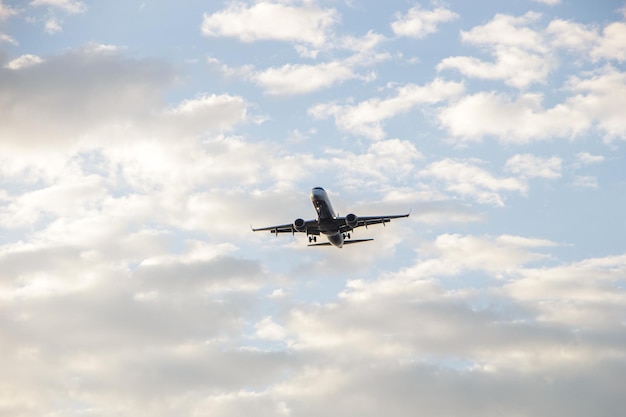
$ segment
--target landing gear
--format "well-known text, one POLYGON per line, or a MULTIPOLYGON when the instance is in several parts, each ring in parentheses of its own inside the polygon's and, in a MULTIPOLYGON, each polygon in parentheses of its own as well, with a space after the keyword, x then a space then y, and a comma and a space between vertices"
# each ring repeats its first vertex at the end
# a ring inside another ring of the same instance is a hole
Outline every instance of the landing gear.
POLYGON ((308 236, 309 243, 314 242, 316 242, 317 238, 316 240, 316 236, 308 236))
POLYGON ((344 239, 350 239, 350 236, 351 238, 349 231, 348 233, 344 233, 343 236, 344 239))

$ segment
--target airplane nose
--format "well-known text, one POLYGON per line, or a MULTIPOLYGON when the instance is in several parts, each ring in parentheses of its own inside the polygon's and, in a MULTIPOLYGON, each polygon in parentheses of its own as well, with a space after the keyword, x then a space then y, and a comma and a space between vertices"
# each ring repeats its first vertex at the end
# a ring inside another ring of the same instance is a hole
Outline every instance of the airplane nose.
POLYGON ((324 195, 325 193, 324 189, 321 187, 314 187, 311 191, 311 196, 315 196, 316 197, 324 195))

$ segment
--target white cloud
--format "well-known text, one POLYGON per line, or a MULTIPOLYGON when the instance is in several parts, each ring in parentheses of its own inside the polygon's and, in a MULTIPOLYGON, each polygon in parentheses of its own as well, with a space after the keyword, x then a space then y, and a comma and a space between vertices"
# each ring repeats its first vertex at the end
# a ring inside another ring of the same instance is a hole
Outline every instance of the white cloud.
POLYGON ((400 13, 396 14, 396 20, 391 24, 393 32, 397 35, 411 37, 421 39, 432 33, 437 32, 437 24, 452 21, 459 18, 459 15, 450 10, 443 7, 438 7, 432 10, 422 10, 419 6, 415 6, 408 11, 404 16, 400 13))
POLYGON ((569 83, 569 89, 578 94, 566 101, 565 105, 578 113, 584 113, 586 117, 594 120, 601 132, 605 133, 605 139, 609 141, 615 138, 626 139, 626 121, 622 116, 620 109, 626 106, 626 73, 608 66, 593 73, 587 78, 572 77, 569 83))
POLYGON ((479 236, 452 234, 444 234, 436 237, 434 241, 420 244, 419 257, 415 264, 370 282, 359 280, 349 281, 341 297, 350 300, 365 301, 381 297, 394 299, 405 298, 423 301, 430 301, 451 296, 463 298, 472 294, 464 294, 459 290, 458 294, 448 293, 438 285, 436 280, 460 274, 468 274, 468 271, 483 271, 498 279, 503 279, 515 275, 520 268, 529 263, 546 259, 547 255, 536 250, 556 246, 554 242, 543 239, 507 235, 493 236, 479 236))
POLYGON ((357 77, 350 66, 337 61, 333 61, 316 65, 296 64, 286 64, 281 67, 264 70, 257 73, 252 77, 268 94, 277 95, 303 94, 318 90, 349 79, 357 77))
POLYGON ((18 10, 1 2, 0 3, 0 21, 6 20, 13 16, 17 15, 18 14, 18 10))
POLYGON ((591 328, 598 330, 605 328, 613 328, 623 325, 623 315, 618 312, 626 307, 626 297, 620 289, 626 275, 626 256, 619 255, 600 258, 592 258, 553 268, 525 269, 520 272, 520 278, 505 286, 505 291, 514 298, 525 303, 531 303, 538 311, 538 319, 564 323, 580 329, 591 328))
POLYGON ((410 110, 420 104, 434 104, 462 93, 464 89, 463 83, 450 82, 437 78, 429 84, 422 86, 411 84, 407 84, 396 89, 396 95, 386 99, 373 98, 354 105, 341 105, 334 103, 319 104, 309 109, 309 114, 318 119, 333 117, 338 128, 354 134, 365 136, 372 139, 382 139, 385 135, 382 125, 383 121, 410 110))
POLYGON ((7 43, 13 45, 18 45, 18 42, 13 38, 12 37, 1 32, 0 33, 0 43, 7 43))
POLYGON ((464 42, 486 47, 495 58, 495 62, 486 62, 474 57, 466 56, 457 56, 445 58, 437 67, 438 71, 449 69, 456 69, 466 76, 485 79, 502 80, 507 84, 520 88, 525 88, 535 83, 544 82, 551 70, 555 68, 556 64, 549 54, 549 50, 541 33, 527 26, 539 19, 540 15, 530 12, 521 17, 516 17, 505 15, 496 15, 493 20, 482 26, 477 26, 466 32, 461 32, 461 37, 464 42))
POLYGON ((605 157, 601 155, 593 155, 587 152, 581 152, 576 155, 578 164, 582 164, 585 165, 599 163, 604 161, 605 157))
POLYGON ((463 141, 479 141, 485 136, 494 136, 503 142, 524 143, 534 140, 577 137, 595 126, 603 133, 607 141, 626 138, 626 125, 619 111, 626 103, 626 73, 620 72, 609 66, 588 74, 588 78, 571 77, 565 89, 573 94, 563 102, 547 109, 542 107, 543 95, 535 93, 522 93, 515 100, 501 93, 489 93, 481 92, 461 98, 440 111, 439 117, 442 127, 446 128, 454 137, 463 141))
POLYGON ((626 24, 622 22, 615 22, 606 26, 603 31, 603 35, 598 44, 591 52, 591 57, 594 59, 614 59, 620 62, 620 63, 626 61, 626 24))
POLYGON ((520 17, 505 15, 496 15, 493 20, 484 25, 475 27, 461 34, 462 41, 486 48, 494 57, 494 62, 487 62, 472 56, 455 56, 446 58, 439 63, 437 70, 454 69, 469 77, 503 81, 509 85, 523 89, 537 83, 545 83, 549 75, 559 67, 558 53, 560 49, 579 54, 580 58, 596 61, 602 59, 623 62, 626 58, 626 40, 626 24, 619 22, 609 23, 600 34, 595 26, 582 24, 562 19, 553 19, 544 30, 530 28, 542 16, 532 11, 520 17))
POLYGON ((440 71, 447 69, 457 69, 463 74, 470 77, 495 80, 502 80, 509 85, 520 88, 525 88, 536 82, 543 82, 546 78, 553 66, 551 62, 543 56, 530 53, 519 48, 501 48, 494 52, 496 62, 486 62, 474 57, 461 56, 445 58, 437 65, 437 70, 440 71))
POLYGON ((44 188, 24 193, 16 198, 10 198, 11 202, 0 214, 0 226, 8 229, 22 227, 26 225, 33 226, 45 213, 64 216, 73 215, 84 215, 88 208, 99 202, 106 194, 104 180, 96 175, 88 176, 77 175, 73 178, 67 178, 65 183, 60 183, 44 188))
POLYGON ((368 33, 363 36, 359 37, 351 36, 345 36, 339 39, 339 43, 338 47, 361 53, 371 51, 389 39, 382 35, 370 30, 368 33))
POLYGON ((573 184, 574 186, 586 188, 598 188, 598 181, 596 177, 592 176, 576 176, 574 179, 573 184))
MULTIPOLYGON (((356 70, 360 67, 367 67, 389 59, 389 53, 378 53, 374 50, 385 38, 371 31, 362 37, 346 37, 339 40, 331 47, 341 51, 345 50, 354 53, 344 58, 313 64, 285 64, 279 67, 272 67, 261 70, 255 70, 253 66, 231 67, 212 57, 208 58, 209 65, 218 69, 221 73, 230 78, 239 78, 251 80, 262 88, 268 95, 294 95, 310 93, 353 79, 369 82, 376 78, 376 74, 372 71, 366 74, 361 74, 356 70)), ((315 58, 318 54, 300 45, 296 47, 301 55, 314 54, 308 57, 315 58)))
POLYGON ((22 68, 39 64, 43 62, 43 59, 35 55, 30 54, 26 54, 19 57, 7 63, 4 67, 8 69, 18 70, 22 68))
POLYGON ((527 51, 542 52, 546 52, 547 47, 541 33, 530 28, 529 25, 534 23, 540 19, 541 15, 535 12, 529 12, 524 15, 519 17, 501 14, 497 14, 491 21, 484 25, 475 27, 468 31, 462 31, 461 36, 462 41, 474 44, 489 46, 495 48, 500 46, 517 47, 527 51))
POLYGON ((394 139, 376 141, 362 154, 347 153, 346 151, 338 149, 327 149, 326 152, 330 165, 338 168, 342 184, 346 187, 361 187, 368 188, 374 185, 390 184, 397 183, 409 177, 416 169, 416 162, 424 157, 410 141, 394 139))
POLYGON ((202 32, 207 36, 220 36, 235 37, 245 42, 251 42, 261 40, 276 40, 303 43, 315 46, 320 46, 325 42, 329 29, 337 22, 337 12, 333 9, 321 9, 305 1, 301 6, 293 6, 288 3, 261 1, 250 6, 240 3, 231 3, 225 10, 204 15, 202 25, 202 32))
POLYGON ((84 2, 76 0, 33 0, 28 4, 32 7, 48 7, 49 11, 49 15, 46 19, 44 25, 44 31, 51 35, 62 32, 63 28, 62 26, 63 22, 56 16, 55 11, 57 10, 71 15, 84 13, 87 11, 87 7, 84 2))
POLYGON ((236 124, 246 120, 247 112, 247 104, 242 97, 225 94, 218 95, 214 94, 203 94, 196 98, 183 100, 179 105, 166 112, 166 119, 167 123, 171 123, 173 128, 179 135, 192 136, 196 136, 208 131, 222 131, 231 129, 236 124))
POLYGON ((584 52, 592 48, 598 41, 599 36, 595 27, 561 19, 553 19, 546 28, 546 33, 551 36, 551 42, 555 47, 562 48, 572 51, 584 52))
MULTIPOLYGON (((427 415, 476 417, 490 415, 613 417, 624 410, 624 329, 626 256, 620 242, 619 216, 586 217, 598 235, 583 233, 570 221, 591 207, 587 197, 619 201, 621 140, 603 149, 598 140, 624 138, 625 79, 619 60, 619 37, 587 17, 588 25, 563 27, 550 33, 536 29, 536 20, 506 22, 475 7, 464 19, 503 23, 503 42, 533 56, 566 51, 565 72, 546 77, 545 85, 524 74, 527 91, 481 91, 485 83, 453 83, 440 78, 408 85, 417 70, 427 79, 434 69, 425 50, 439 46, 376 34, 388 26, 377 7, 331 2, 342 13, 331 11, 332 22, 324 26, 316 11, 329 12, 330 2, 279 0, 229 3, 210 17, 213 23, 260 21, 258 5, 271 5, 279 17, 311 10, 311 20, 320 23, 315 33, 277 35, 261 26, 215 35, 291 41, 298 47, 291 62, 268 44, 250 46, 213 37, 210 49, 233 64, 227 83, 190 65, 205 53, 187 31, 171 31, 160 45, 130 41, 128 49, 103 44, 57 52, 58 42, 36 43, 41 62, 22 47, 9 46, 0 60, 0 367, 0 409, 11 415, 251 416, 403 416, 418 411, 427 415), (261 226, 315 215, 306 194, 313 185, 327 186, 336 210, 364 215, 413 211, 410 219, 357 231, 357 237, 374 237, 376 241, 343 248, 306 248, 306 238, 251 233, 249 223, 261 226), (556 216, 532 195, 521 200, 533 178, 570 177, 550 184, 571 203, 572 216, 556 216), (423 108, 442 125, 413 127, 409 116, 395 126, 394 116, 423 108), (271 98, 249 89, 256 81, 262 90, 288 95, 291 91, 325 89, 316 107, 307 96, 271 98), (445 140, 478 141, 487 135, 499 136, 500 143, 447 148, 445 140), (557 140, 512 151, 510 144, 561 137, 584 138, 574 144, 557 140), (150 55, 153 46, 183 66, 175 68, 162 60, 129 57, 150 55), (603 165, 600 190, 572 188, 599 184, 588 172, 603 165), (405 65, 400 54, 420 53, 420 67, 405 65), (339 130, 376 139, 342 138, 333 133, 333 121, 339 130), (534 215, 538 209, 555 223, 543 229, 534 215), (272 123, 254 124, 255 110, 267 114, 272 123), (299 120, 308 107, 312 116, 331 121, 299 120), (588 260, 579 254, 590 248, 597 254, 588 260), (366 82, 375 68, 377 83, 366 82), (252 77, 267 74, 264 84, 252 77)), ((498 30, 470 31, 489 58, 479 63, 511 83, 495 44, 498 30)), ((172 20, 198 12, 182 1, 146 29, 176 24, 172 20)), ((31 34, 33 41, 47 36, 31 29, 38 20, 11 19, 9 29, 31 34)), ((50 18, 67 12, 49 2, 28 14, 50 18)), ((80 30, 99 17, 85 13, 71 34, 73 42, 81 42, 80 30)), ((120 1, 100 5, 129 25, 120 1)), ((161 9, 147 5, 142 16, 148 19, 161 9)), ((565 4, 549 13, 576 13, 565 4)))
POLYGON ((256 336, 262 339, 273 340, 284 340, 288 333, 286 329, 282 326, 274 322, 270 316, 266 316, 257 323, 255 324, 256 336))
POLYGON ((49 34, 52 35, 57 33, 62 32, 63 28, 62 27, 62 22, 60 19, 56 18, 52 17, 54 18, 50 18, 45 22, 44 26, 44 30, 49 34))
POLYGON ((559 48, 564 48, 570 51, 581 53, 583 57, 592 61, 605 60, 614 60, 621 62, 626 61, 626 54, 624 50, 626 46, 624 39, 626 35, 626 25, 622 22, 615 22, 607 24, 600 34, 597 26, 582 24, 566 20, 558 19, 553 19, 546 29, 546 33, 551 36, 551 44, 559 48))
POLYGON ((0 134, 5 138, 1 146, 32 150, 57 149, 74 144, 92 132, 112 124, 121 124, 147 117, 163 102, 160 93, 163 87, 172 81, 173 73, 166 65, 147 60, 133 60, 116 53, 95 52, 88 48, 79 50, 72 50, 61 55, 48 57, 37 65, 23 66, 14 70, 0 69, 0 82, 7 86, 4 91, 5 100, 0 103, 0 111, 3 115, 3 122, 0 126, 0 134))
POLYGON ((547 110, 541 106, 543 98, 540 94, 532 93, 523 93, 514 101, 509 97, 499 93, 485 93, 481 92, 464 97, 444 108, 439 114, 441 125, 445 128, 455 137, 463 141, 479 141, 484 136, 494 136, 502 142, 525 143, 531 140, 544 139, 555 137, 571 137, 575 136, 591 127, 590 116, 581 108, 577 106, 559 105, 547 110))
POLYGON ((527 185, 523 182, 513 177, 501 178, 495 177, 485 170, 477 166, 477 161, 459 161, 447 158, 430 164, 419 173, 420 177, 432 178, 443 183, 446 190, 460 196, 472 198, 480 203, 498 206, 504 206, 504 203, 499 193, 503 191, 512 191, 524 194, 527 190, 527 185))
POLYGON ((87 6, 82 1, 74 0, 32 0, 30 3, 31 6, 36 7, 46 6, 58 9, 70 14, 77 14, 86 12, 87 6))
POLYGON ((507 171, 525 178, 529 178, 536 177, 548 179, 555 179, 561 177, 561 171, 562 161, 559 157, 543 158, 530 154, 517 154, 506 161, 505 168, 507 171))
POLYGON ((541 3, 552 6, 557 5, 561 3, 561 0, 531 0, 538 3, 541 3))
POLYGON ((100 146, 99 141, 105 137, 108 145, 131 143, 135 140, 146 141, 158 136, 163 140, 179 140, 183 137, 197 137, 206 133, 225 131, 246 120, 248 104, 239 96, 208 94, 200 94, 194 98, 184 100, 170 108, 163 98, 164 89, 174 81, 174 71, 165 64, 152 60, 131 60, 109 45, 89 45, 83 49, 70 51, 60 56, 50 56, 44 61, 35 57, 21 56, 0 70, 0 82, 8 83, 0 109, 3 114, 3 122, 0 126, 0 133, 5 139, 0 146, 7 151, 28 154, 52 152, 74 152, 100 146))

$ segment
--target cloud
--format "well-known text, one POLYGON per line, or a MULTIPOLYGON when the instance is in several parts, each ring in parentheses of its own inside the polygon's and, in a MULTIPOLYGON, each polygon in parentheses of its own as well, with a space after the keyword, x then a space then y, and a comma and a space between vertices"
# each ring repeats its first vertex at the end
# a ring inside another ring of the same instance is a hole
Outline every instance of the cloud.
POLYGON ((438 112, 441 125, 460 141, 479 141, 485 136, 493 136, 503 142, 514 143, 526 143, 533 140, 544 140, 554 138, 570 138, 577 137, 595 127, 604 135, 606 141, 626 138, 626 126, 618 111, 625 104, 626 82, 626 74, 618 71, 610 65, 587 74, 587 78, 571 77, 566 84, 566 90, 572 94, 562 102, 546 109, 542 105, 543 95, 536 93, 522 93, 514 99, 502 93, 490 92, 481 92, 460 98, 438 112))
POLYGON ((616 60, 620 63, 626 61, 626 24, 622 22, 615 22, 606 26, 603 31, 603 36, 596 47, 591 52, 591 57, 594 59, 612 59, 616 60))
POLYGON ((621 106, 626 104, 626 97, 622 94, 626 93, 626 74, 608 66, 597 71, 588 78, 584 79, 574 77, 570 80, 569 87, 572 91, 578 94, 570 99, 567 104, 572 108, 585 112, 595 121, 601 132, 605 133, 605 138, 608 142, 614 138, 626 139, 626 122, 618 113, 621 106))
POLYGON ((8 229, 34 225, 45 213, 64 216, 73 215, 78 215, 80 211, 100 201, 105 195, 106 187, 102 178, 94 175, 86 176, 81 176, 66 178, 64 182, 58 183, 49 187, 23 193, 18 198, 10 198, 11 203, 0 212, 0 226, 8 229))
POLYGON ((214 94, 201 94, 193 99, 185 99, 175 107, 170 109, 164 113, 167 125, 171 123, 178 135, 192 136, 196 136, 208 131, 226 131, 230 129, 235 125, 245 120, 247 115, 247 104, 242 97, 225 94, 218 95, 214 94))
POLYGON ((453 69, 469 77, 492 80, 501 80, 506 84, 522 89, 526 89, 537 83, 546 83, 548 76, 559 68, 558 53, 562 50, 571 53, 576 53, 578 57, 595 62, 602 59, 622 62, 626 59, 624 42, 626 31, 626 24, 619 22, 611 23, 604 27, 601 35, 595 27, 561 19, 553 19, 545 29, 531 27, 542 17, 538 13, 530 12, 520 17, 499 14, 486 24, 461 32, 461 38, 464 42, 482 47, 493 55, 494 61, 488 62, 472 56, 454 56, 443 59, 437 66, 438 71, 453 69))
POLYGON ((521 88, 525 88, 537 82, 545 82, 547 76, 556 65, 549 55, 549 49, 541 33, 527 26, 538 20, 540 15, 530 12, 521 17, 516 17, 498 14, 488 23, 482 26, 477 26, 466 32, 461 32, 461 37, 464 42, 481 46, 487 49, 495 58, 495 62, 486 62, 474 57, 463 56, 447 57, 437 65, 437 70, 456 69, 464 75, 477 78, 497 80, 503 80, 506 84, 521 88))
POLYGON ((207 36, 219 36, 234 37, 244 42, 251 42, 261 40, 275 40, 302 43, 318 47, 325 42, 329 29, 337 22, 337 12, 333 9, 322 9, 305 2, 300 6, 292 6, 287 3, 260 1, 250 6, 240 3, 232 3, 224 10, 210 14, 204 14, 202 25, 202 33, 207 36))
POLYGON ((593 155, 587 152, 581 152, 576 155, 577 159, 577 163, 583 165, 593 164, 603 162, 605 159, 605 157, 600 155, 593 155))
MULTIPOLYGON (((219 70, 226 77, 250 80, 262 88, 266 94, 284 96, 306 94, 336 85, 348 80, 357 79, 369 82, 377 77, 374 71, 364 74, 359 74, 358 68, 372 66, 378 63, 389 59, 389 53, 377 53, 375 49, 385 38, 373 32, 369 32, 361 37, 343 37, 327 48, 336 50, 340 53, 347 51, 352 54, 342 58, 315 64, 285 64, 281 66, 257 70, 253 66, 231 67, 215 58, 208 58, 209 65, 219 70)), ((311 53, 307 48, 306 52, 301 49, 299 53, 311 53)))
POLYGON ((166 141, 199 136, 208 132, 224 132, 247 119, 247 104, 241 97, 224 94, 201 94, 171 106, 164 100, 165 89, 173 83, 176 75, 172 68, 160 61, 127 58, 117 48, 107 45, 89 45, 80 49, 69 51, 61 55, 45 57, 21 56, 0 69, 0 82, 7 86, 0 108, 3 118, 0 133, 5 139, 0 146, 9 154, 17 152, 23 155, 47 154, 51 157, 57 153, 64 154, 97 149, 105 137, 108 145, 131 146, 134 141, 148 142, 157 136, 166 141))
POLYGON ((565 49, 571 52, 578 52, 584 58, 596 62, 600 60, 615 60, 619 62, 626 60, 624 34, 626 34, 626 25, 622 22, 615 22, 607 24, 600 33, 596 26, 583 24, 561 19, 553 19, 546 29, 546 33, 551 36, 551 43, 556 47, 565 49))
POLYGON ((569 51, 574 51, 583 52, 590 49, 598 42, 599 36, 596 28, 592 26, 561 19, 553 19, 546 28, 546 32, 551 38, 551 44, 556 47, 565 49, 569 51))
POLYGON ((13 45, 17 45, 18 43, 15 39, 1 32, 0 33, 0 44, 3 43, 7 43, 13 45))
POLYGON ((430 83, 423 86, 413 84, 409 84, 396 88, 396 95, 386 99, 373 98, 354 105, 341 105, 333 103, 318 104, 309 109, 309 114, 318 119, 324 119, 332 116, 338 128, 345 131, 373 139, 382 139, 385 135, 382 126, 383 121, 398 114, 406 112, 421 104, 434 104, 462 93, 464 89, 463 83, 449 82, 438 78, 430 83))
POLYGON ((46 6, 52 8, 58 9, 65 12, 69 14, 77 14, 86 12, 87 6, 82 1, 72 0, 33 0, 30 2, 30 6, 35 7, 39 7, 46 6))
POLYGON ((9 69, 18 70, 30 66, 36 65, 42 63, 43 59, 35 55, 30 54, 26 54, 12 60, 3 67, 9 69))
POLYGON ((448 158, 432 163, 419 172, 419 177, 432 178, 442 183, 445 189, 454 194, 471 198, 480 203, 498 206, 504 206, 504 203, 499 193, 501 191, 514 191, 520 193, 525 194, 527 190, 527 185, 518 179, 512 177, 502 178, 496 178, 487 171, 477 166, 479 161, 461 161, 448 158))
POLYGON ((560 4, 561 2, 561 0, 531 0, 538 3, 542 3, 550 6, 554 6, 560 4))
POLYGON ((517 174, 525 178, 536 177, 548 179, 555 179, 561 177, 561 169, 562 161, 559 157, 541 158, 531 154, 518 154, 508 159, 505 165, 505 170, 514 174, 517 174))
POLYGON ((262 87, 269 95, 280 95, 303 94, 329 87, 340 82, 357 77, 352 68, 344 63, 335 61, 315 65, 299 64, 286 64, 277 68, 270 68, 259 72, 252 76, 253 80, 262 87))
POLYGON ((396 14, 396 20, 391 24, 393 32, 397 35, 421 39, 432 33, 436 32, 438 24, 452 21, 459 18, 459 15, 450 10, 443 7, 438 7, 429 11, 420 9, 420 6, 416 6, 408 10, 407 15, 396 14))
POLYGON ((598 181, 596 177, 590 176, 576 176, 573 181, 573 185, 577 187, 590 188, 598 188, 598 181))
POLYGON ((56 10, 71 15, 84 13, 87 11, 87 7, 84 2, 76 0, 32 0, 29 4, 30 7, 38 8, 39 7, 48 7, 48 15, 45 19, 44 26, 44 31, 50 35, 52 35, 63 31, 63 26, 62 28, 63 21, 56 16, 56 10))
POLYGON ((161 103, 162 85, 172 82, 174 73, 167 65, 156 61, 129 59, 115 52, 103 52, 98 49, 88 47, 78 50, 72 50, 61 55, 46 57, 38 65, 21 66, 17 69, 0 69, 0 82, 7 87, 4 94, 5 99, 0 104, 4 119, 0 131, 5 140, 2 145, 23 148, 27 143, 29 147, 52 148, 71 145, 92 131, 108 125, 148 117, 155 108, 155 103, 161 103))
POLYGON ((6 20, 13 16, 17 15, 18 14, 18 10, 1 2, 0 3, 0 21, 6 20))
MULTIPOLYGON (((620 61, 620 27, 567 24, 544 31, 531 16, 495 17, 473 10, 484 24, 467 30, 469 46, 486 52, 474 71, 491 71, 513 89, 483 90, 485 83, 453 82, 442 77, 414 84, 397 80, 416 75, 393 70, 395 47, 407 41, 370 32, 363 36, 342 35, 334 30, 357 33, 373 21, 336 2, 348 25, 338 29, 338 12, 315 1, 231 2, 206 16, 217 50, 239 44, 216 38, 283 41, 295 44, 297 62, 278 61, 261 46, 257 61, 229 49, 236 57, 227 84, 186 67, 179 69, 159 59, 144 59, 113 45, 90 45, 55 53, 45 41, 36 55, 11 47, 0 60, 0 331, 0 409, 9 415, 256 416, 372 416, 422 413, 445 416, 525 415, 614 416, 623 412, 626 369, 624 328, 626 257, 618 244, 606 244, 615 254, 582 255, 575 224, 557 223, 573 240, 531 227, 519 236, 506 212, 529 217, 537 207, 528 188, 539 178, 571 196, 594 194, 570 186, 597 186, 598 180, 582 171, 601 167, 623 143, 609 143, 609 152, 589 143, 624 139, 625 80, 620 61), (264 226, 315 213, 306 196, 311 186, 325 184, 340 213, 374 214, 412 212, 411 218, 357 232, 376 241, 332 250, 306 248, 305 238, 251 233, 249 223, 264 226), (506 58, 544 57, 554 51, 565 72, 540 76, 507 72, 506 58), (396 116, 423 109, 438 125, 415 136, 391 124, 396 116), (294 18, 304 30, 268 27, 263 11, 294 18), (342 131, 374 140, 333 138, 324 121, 342 131), (448 147, 491 137, 499 139, 494 144, 448 147), (250 123, 258 108, 273 124, 250 123), (316 104, 301 94, 324 90, 316 104), (310 125, 297 118, 302 109, 309 109, 310 125)), ((200 61, 193 41, 170 39, 177 55, 200 61)), ((48 1, 38 11, 50 17, 78 1, 48 1)), ((16 28, 32 28, 32 21, 15 20, 16 28)), ((611 185, 610 171, 603 168, 602 184, 611 185)), ((585 210, 586 201, 574 201, 576 210, 585 210)), ((170 18, 191 10, 177 8, 170 18)))
POLYGON ((375 184, 396 183, 411 175, 416 169, 415 163, 424 157, 410 141, 395 139, 376 141, 368 147, 367 151, 361 154, 353 154, 337 149, 327 149, 326 153, 331 159, 329 163, 339 168, 344 186, 351 187, 370 187, 375 184))
POLYGON ((623 283, 626 270, 626 257, 621 255, 592 258, 553 268, 527 269, 520 271, 520 277, 504 287, 508 294, 523 303, 531 303, 537 311, 538 320, 562 323, 581 329, 608 330, 622 325, 623 318, 619 312, 626 304, 626 296, 618 289, 623 283))

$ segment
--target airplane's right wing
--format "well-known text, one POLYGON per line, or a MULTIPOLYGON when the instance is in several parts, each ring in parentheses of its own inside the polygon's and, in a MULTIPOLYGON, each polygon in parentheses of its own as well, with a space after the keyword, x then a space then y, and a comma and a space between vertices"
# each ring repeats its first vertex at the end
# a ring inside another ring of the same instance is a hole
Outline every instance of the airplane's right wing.
POLYGON ((406 214, 395 215, 379 216, 368 216, 358 217, 353 215, 349 215, 345 217, 337 217, 335 221, 339 223, 340 232, 346 232, 355 229, 355 228, 364 226, 367 227, 371 225, 389 223, 393 219, 410 217, 410 213, 406 214), (352 224, 350 224, 352 219, 349 217, 352 216, 357 217, 352 224))

